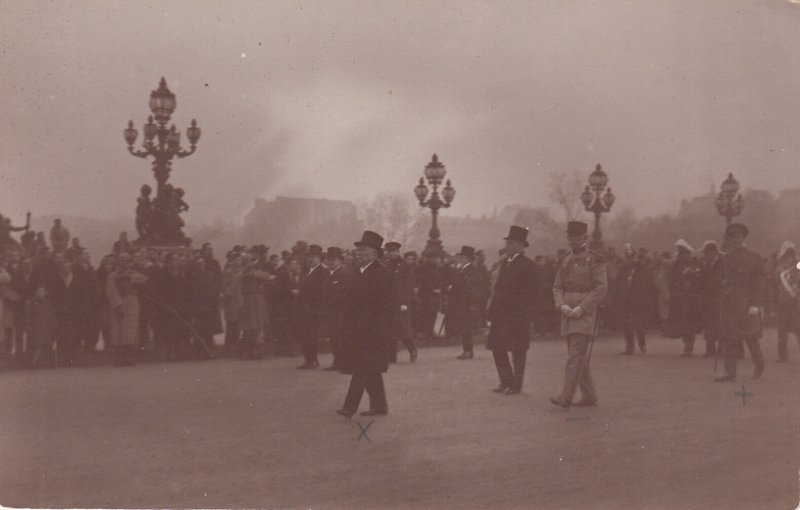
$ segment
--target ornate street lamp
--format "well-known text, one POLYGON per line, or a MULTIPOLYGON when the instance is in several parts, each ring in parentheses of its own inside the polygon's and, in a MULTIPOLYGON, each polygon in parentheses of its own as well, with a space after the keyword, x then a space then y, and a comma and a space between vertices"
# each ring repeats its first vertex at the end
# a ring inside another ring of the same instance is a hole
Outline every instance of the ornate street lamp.
POLYGON ((149 106, 152 113, 143 127, 144 137, 141 149, 133 149, 138 135, 138 131, 131 120, 123 133, 130 154, 142 158, 153 157, 152 167, 157 183, 157 190, 155 199, 152 203, 153 212, 151 216, 154 229, 166 228, 157 236, 159 240, 169 244, 184 243, 185 239, 180 231, 181 221, 174 212, 181 204, 185 206, 181 196, 173 196, 172 187, 167 185, 173 158, 184 158, 194 153, 202 131, 193 118, 186 133, 190 144, 189 150, 181 147, 181 134, 174 124, 166 127, 177 105, 176 97, 168 88, 165 80, 162 76, 158 89, 151 92, 149 106))
POLYGON ((589 175, 589 181, 580 197, 586 211, 594 214, 595 218, 594 230, 592 234, 592 239, 590 244, 593 249, 598 249, 602 248, 602 234, 600 228, 600 218, 603 213, 608 213, 615 202, 615 197, 610 187, 606 189, 608 182, 608 176, 602 169, 601 165, 597 164, 595 170, 589 175))
POLYGON ((439 208, 449 208, 457 192, 448 179, 440 195, 438 189, 446 175, 446 167, 438 160, 438 156, 434 154, 432 159, 424 169, 424 178, 420 177, 418 185, 414 189, 415 195, 419 202, 420 206, 430 208, 432 213, 432 224, 425 250, 425 255, 441 255, 443 252, 437 220, 439 208), (425 183, 425 178, 433 189, 431 196, 426 200, 430 189, 425 183))
POLYGON ((741 214, 744 208, 745 203, 743 197, 739 192, 740 186, 738 181, 733 176, 730 172, 728 176, 723 182, 721 186, 721 190, 715 201, 715 204, 719 214, 726 218, 726 224, 730 224, 733 218, 741 214))

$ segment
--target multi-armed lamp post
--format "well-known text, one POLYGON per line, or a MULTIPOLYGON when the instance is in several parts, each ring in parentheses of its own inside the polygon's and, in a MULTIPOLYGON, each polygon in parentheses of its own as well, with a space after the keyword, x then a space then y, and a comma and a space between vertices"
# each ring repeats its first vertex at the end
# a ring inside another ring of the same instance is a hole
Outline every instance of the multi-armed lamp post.
POLYGON ((594 230, 592 234, 592 239, 590 244, 593 249, 598 249, 602 248, 602 234, 600 228, 600 218, 602 214, 610 212, 611 208, 614 203, 615 199, 610 187, 606 190, 608 182, 608 176, 602 169, 601 165, 597 163, 595 171, 589 175, 589 182, 581 196, 581 200, 585 207, 586 211, 594 214, 595 218, 594 230))
POLYGON ((435 153, 424 171, 424 178, 420 178, 419 183, 413 190, 421 206, 430 208, 432 213, 432 223, 425 251, 425 255, 441 256, 443 252, 437 220, 439 208, 448 208, 455 197, 455 189, 451 185, 450 179, 446 181, 446 185, 442 190, 440 198, 438 190, 446 174, 446 168, 438 159, 435 153), (425 178, 433 189, 431 196, 426 200, 430 189, 425 183, 425 178))
POLYGON ((194 118, 186 132, 190 145, 189 150, 182 148, 180 142, 181 134, 173 123, 168 129, 167 125, 177 105, 175 96, 168 88, 165 80, 162 76, 158 89, 151 92, 149 106, 152 113, 143 128, 144 138, 141 149, 133 149, 139 132, 134 127, 133 121, 129 121, 128 127, 123 132, 131 155, 142 158, 153 157, 152 167, 157 183, 157 191, 155 199, 150 202, 148 185, 148 195, 141 198, 150 208, 145 220, 138 217, 140 213, 137 208, 137 226, 141 222, 146 223, 147 237, 141 240, 149 243, 166 244, 185 244, 189 241, 181 231, 183 223, 179 216, 181 211, 188 207, 183 200, 183 190, 177 190, 167 183, 171 171, 173 158, 184 158, 194 153, 202 131, 194 118))
POLYGON ((181 133, 177 130, 174 124, 168 129, 167 124, 177 104, 175 96, 168 88, 165 80, 162 76, 158 89, 151 92, 149 105, 153 115, 149 116, 148 121, 143 127, 144 135, 143 149, 134 149, 133 145, 138 137, 138 132, 134 127, 133 121, 129 121, 128 128, 124 130, 124 135, 130 154, 142 158, 153 157, 153 171, 158 184, 156 200, 160 196, 170 174, 173 157, 184 158, 194 153, 201 134, 201 130, 193 118, 191 125, 187 130, 187 137, 190 143, 190 149, 186 150, 180 146, 181 133))
POLYGON ((730 224, 735 216, 740 215, 744 208, 745 203, 743 197, 739 192, 740 186, 738 181, 733 176, 730 172, 728 178, 723 181, 720 192, 715 201, 718 213, 726 218, 726 224, 730 224))

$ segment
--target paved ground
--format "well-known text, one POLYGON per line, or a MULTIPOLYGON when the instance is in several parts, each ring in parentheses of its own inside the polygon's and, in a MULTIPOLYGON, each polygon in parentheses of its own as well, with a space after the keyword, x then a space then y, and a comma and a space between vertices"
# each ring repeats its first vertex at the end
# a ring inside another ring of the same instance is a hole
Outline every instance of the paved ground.
MULTIPOLYGON (((58 507, 393 508, 674 509, 789 509, 797 506, 800 459, 800 355, 794 344, 789 364, 776 364, 774 332, 764 344, 769 363, 763 380, 720 384, 711 382, 713 360, 678 358, 678 340, 653 339, 646 356, 620 357, 621 339, 607 337, 597 343, 592 363, 601 397, 600 407, 588 410, 555 408, 546 399, 560 387, 566 347, 559 341, 533 343, 523 395, 503 396, 490 392, 497 382, 490 353, 480 348, 474 361, 456 361, 457 347, 425 348, 414 365, 403 355, 386 376, 391 415, 376 419, 359 440, 360 428, 372 420, 361 418, 348 421, 333 412, 342 403, 348 378, 324 371, 296 371, 297 359, 146 364, 133 368, 93 367, 0 373, 0 503, 7 506, 58 507), (750 396, 742 402, 742 382, 750 396)), ((752 366, 747 359, 740 364, 741 374, 748 377, 752 366)))

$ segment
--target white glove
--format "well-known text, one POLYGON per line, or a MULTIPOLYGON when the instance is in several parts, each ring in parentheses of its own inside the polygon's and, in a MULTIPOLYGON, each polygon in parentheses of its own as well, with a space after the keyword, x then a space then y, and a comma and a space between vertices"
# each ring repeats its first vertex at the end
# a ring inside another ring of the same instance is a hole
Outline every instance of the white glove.
POLYGON ((560 310, 561 313, 566 316, 571 316, 573 310, 567 305, 561 305, 560 310))
POLYGON ((572 318, 579 319, 584 313, 583 309, 579 306, 576 306, 572 311, 571 316, 572 318))
POLYGON ((407 311, 408 311, 408 306, 404 304, 400 305, 400 310, 404 312, 407 311))
POLYGON ((748 314, 752 316, 760 314, 760 310, 759 307, 755 306, 751 306, 748 311, 748 314))

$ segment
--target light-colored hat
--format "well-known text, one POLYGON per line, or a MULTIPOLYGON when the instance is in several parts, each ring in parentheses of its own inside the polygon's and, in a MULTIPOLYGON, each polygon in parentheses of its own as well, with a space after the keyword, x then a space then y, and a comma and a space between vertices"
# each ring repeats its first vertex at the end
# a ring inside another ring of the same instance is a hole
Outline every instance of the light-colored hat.
POLYGON ((796 248, 794 244, 794 243, 788 241, 784 241, 779 250, 777 257, 779 259, 783 258, 787 251, 791 250, 796 253, 796 248))
POLYGON ((681 247, 689 251, 690 252, 694 252, 694 250, 690 244, 685 240, 682 238, 675 242, 675 246, 677 247, 681 247))

